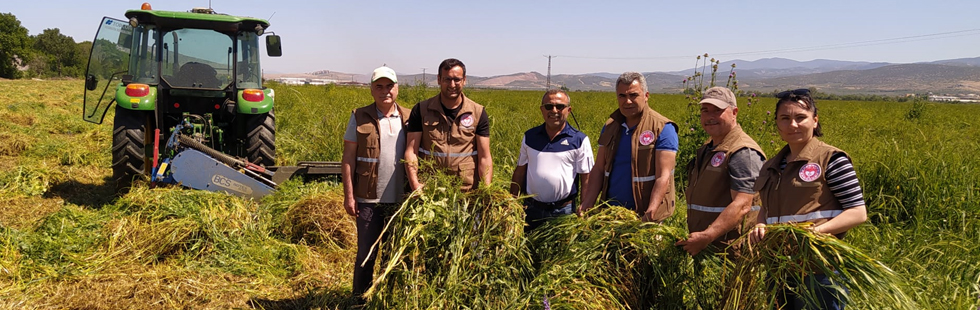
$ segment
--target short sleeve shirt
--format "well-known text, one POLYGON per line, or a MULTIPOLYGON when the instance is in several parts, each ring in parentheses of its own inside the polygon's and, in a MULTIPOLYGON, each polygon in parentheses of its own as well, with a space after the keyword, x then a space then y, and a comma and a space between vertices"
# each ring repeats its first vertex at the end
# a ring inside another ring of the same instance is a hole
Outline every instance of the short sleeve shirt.
MULTIPOLYGON (((761 168, 765 161, 764 156, 760 153, 749 148, 744 148, 736 151, 732 154, 728 165, 730 180, 730 189, 737 192, 755 194, 754 188, 755 180, 758 178, 761 168)), ((714 145, 709 145, 708 151, 714 150, 714 145)))
MULTIPOLYGON (((380 110, 376 110, 379 122, 380 146, 380 152, 378 160, 378 176, 377 199, 366 199, 359 197, 355 197, 356 202, 363 203, 396 203, 400 199, 399 191, 404 188, 404 168, 400 161, 404 158, 405 143, 406 137, 403 131, 401 118, 397 109, 391 115, 386 116, 380 110)), ((357 126, 355 118, 352 112, 344 136, 344 141, 356 143, 357 126)))
POLYGON ((594 164, 594 160, 590 143, 587 136, 566 123, 561 132, 552 140, 549 136, 543 124, 525 132, 521 144, 517 166, 527 166, 526 190, 535 200, 547 203, 559 201, 577 195, 578 191, 577 183, 578 175, 590 172, 594 164))
MULTIPOLYGON (((419 104, 416 104, 412 109, 409 118, 407 132, 421 132, 423 128, 422 118, 419 104)), ((479 136, 486 137, 490 136, 489 122, 485 107, 484 108, 478 121, 475 133, 479 136)), ((462 104, 454 109, 448 109, 441 105, 443 113, 449 120, 454 120, 462 106, 462 104)))
MULTIPOLYGON (((635 126, 629 129, 624 123, 621 131, 619 143, 614 155, 612 169, 608 178, 609 182, 607 193, 611 204, 618 205, 631 210, 636 210, 636 206, 632 190, 632 136, 635 130, 635 126)), ((662 151, 670 151, 677 152, 679 148, 679 141, 677 132, 675 126, 669 124, 665 124, 655 143, 655 150, 662 151)))

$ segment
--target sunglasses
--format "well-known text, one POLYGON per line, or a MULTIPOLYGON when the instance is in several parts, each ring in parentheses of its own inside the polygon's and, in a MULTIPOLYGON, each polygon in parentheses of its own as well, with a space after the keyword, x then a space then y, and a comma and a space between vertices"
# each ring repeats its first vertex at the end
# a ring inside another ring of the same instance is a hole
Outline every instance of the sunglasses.
POLYGON ((777 94, 776 95, 777 98, 785 98, 791 95, 802 96, 809 96, 810 94, 810 90, 805 88, 802 88, 798 89, 786 91, 781 92, 777 94))
POLYGON ((558 111, 563 111, 569 105, 561 104, 552 104, 548 103, 550 104, 542 104, 541 107, 542 107, 546 110, 549 111, 555 108, 557 108, 558 111))

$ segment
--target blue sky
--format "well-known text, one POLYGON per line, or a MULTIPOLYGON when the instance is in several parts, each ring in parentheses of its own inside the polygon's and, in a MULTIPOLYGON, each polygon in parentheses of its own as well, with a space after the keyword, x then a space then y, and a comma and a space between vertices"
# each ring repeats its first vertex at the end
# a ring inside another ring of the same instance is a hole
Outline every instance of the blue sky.
MULTIPOLYGON (((693 67, 696 55, 707 53, 724 61, 780 57, 803 61, 817 59, 905 63, 980 56, 980 23, 976 23, 980 1, 858 1, 713 1, 307 1, 212 0, 210 5, 220 13, 271 19, 271 30, 283 37, 284 56, 266 59, 263 65, 266 72, 297 73, 325 70, 365 74, 384 63, 403 74, 433 72, 440 61, 451 56, 466 62, 469 75, 485 76, 533 71, 547 72, 547 55, 558 55, 552 61, 552 74, 637 71, 674 71, 693 67)), ((0 12, 13 13, 33 35, 55 27, 78 41, 91 40, 103 15, 122 19, 126 9, 139 9, 140 1, 72 1, 48 0, 41 5, 32 1, 6 1, 0 8, 0 12)), ((150 1, 154 9, 179 11, 208 6, 208 0, 150 1)))

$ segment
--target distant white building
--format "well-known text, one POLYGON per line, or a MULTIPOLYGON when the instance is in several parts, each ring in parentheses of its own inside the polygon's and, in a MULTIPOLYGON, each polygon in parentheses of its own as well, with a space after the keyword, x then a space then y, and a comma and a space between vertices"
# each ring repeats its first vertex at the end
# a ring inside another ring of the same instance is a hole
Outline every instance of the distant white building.
POLYGON ((309 85, 319 85, 336 84, 338 81, 330 79, 309 79, 308 82, 309 85))
POLYGON ((976 94, 958 95, 935 95, 931 94, 927 96, 929 101, 940 102, 955 102, 972 103, 976 103, 980 102, 980 98, 976 94))
POLYGON ((279 77, 281 78, 277 78, 273 80, 275 81, 286 85, 303 85, 308 83, 307 79, 305 78, 304 78, 279 77))

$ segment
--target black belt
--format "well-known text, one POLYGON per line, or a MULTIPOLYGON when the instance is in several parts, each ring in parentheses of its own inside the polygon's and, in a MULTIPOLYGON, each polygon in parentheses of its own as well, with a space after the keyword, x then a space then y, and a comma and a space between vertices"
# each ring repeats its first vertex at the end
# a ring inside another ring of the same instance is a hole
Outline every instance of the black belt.
POLYGON ((575 195, 569 195, 569 196, 561 200, 554 202, 541 202, 536 200, 532 198, 527 198, 524 200, 524 204, 530 207, 534 207, 546 209, 555 209, 563 207, 575 199, 575 195))

